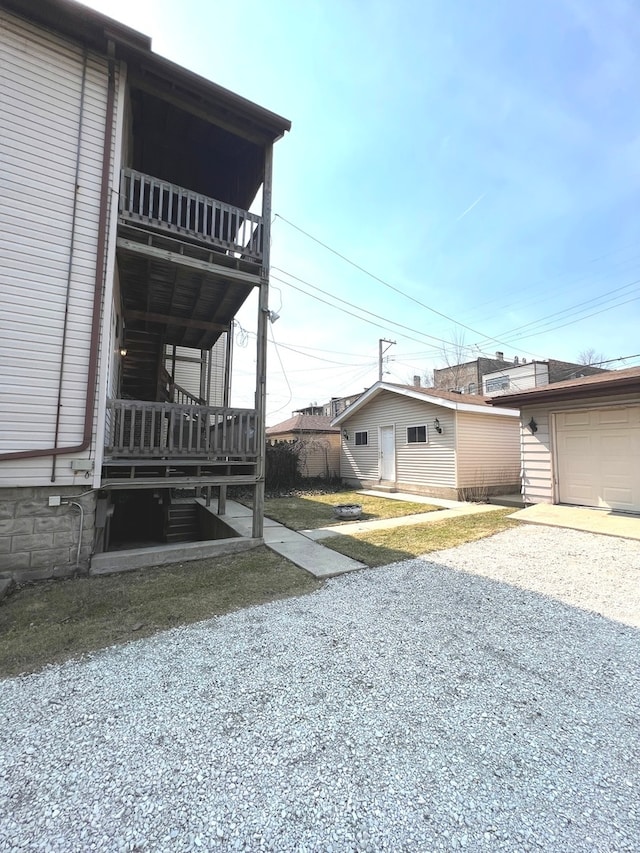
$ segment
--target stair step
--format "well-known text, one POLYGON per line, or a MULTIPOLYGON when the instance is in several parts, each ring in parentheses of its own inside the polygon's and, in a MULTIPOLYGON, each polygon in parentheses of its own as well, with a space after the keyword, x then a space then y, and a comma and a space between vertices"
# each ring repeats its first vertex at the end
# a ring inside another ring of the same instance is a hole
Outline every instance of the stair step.
POLYGON ((200 541, 198 536, 194 535, 186 535, 178 533, 170 533, 166 535, 165 540, 168 543, 200 541))

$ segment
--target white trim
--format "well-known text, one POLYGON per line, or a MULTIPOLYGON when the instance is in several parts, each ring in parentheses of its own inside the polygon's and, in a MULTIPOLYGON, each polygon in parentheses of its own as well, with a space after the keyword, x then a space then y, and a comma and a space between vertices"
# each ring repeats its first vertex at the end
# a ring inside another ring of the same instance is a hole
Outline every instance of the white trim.
POLYGON ((395 424, 382 424, 378 426, 378 473, 380 481, 389 482, 395 482, 396 478, 396 469, 397 465, 396 452, 396 431, 395 424), (383 447, 382 442, 382 433, 383 429, 390 429, 392 437, 393 450, 392 477, 383 478, 383 462, 382 451, 383 447))
POLYGON ((421 423, 407 425, 405 428, 405 445, 414 445, 429 444, 429 427, 425 420, 425 422, 421 423), (412 429, 415 430, 423 429, 425 430, 425 441, 409 441, 408 431, 412 429))
POLYGON ((423 402, 456 411, 495 416, 519 417, 519 409, 497 408, 485 403, 479 403, 459 402, 424 393, 407 388, 400 387, 384 382, 377 382, 366 391, 353 403, 332 420, 331 425, 336 427, 360 409, 381 392, 386 391, 423 402))
POLYGON ((354 430, 354 447, 364 447, 369 446, 368 435, 370 430, 366 429, 367 430, 354 430), (358 435, 366 435, 366 441, 362 442, 357 442, 356 437, 358 435))
POLYGON ((559 500, 559 480, 558 476, 557 441, 556 437, 557 421, 556 412, 548 412, 549 450, 551 462, 551 495, 553 505, 558 504, 559 500))
POLYGON ((106 426, 106 400, 108 379, 112 361, 112 354, 110 350, 113 293, 115 272, 117 227, 118 223, 120 174, 123 146, 125 99, 127 84, 126 64, 120 61, 117 75, 118 87, 116 123, 112 139, 113 149, 112 174, 108 190, 110 194, 110 212, 108 227, 107 257, 103 293, 100 350, 100 371, 98 389, 97 423, 95 427, 95 457, 93 481, 93 488, 100 488, 104 450, 104 442, 106 426))

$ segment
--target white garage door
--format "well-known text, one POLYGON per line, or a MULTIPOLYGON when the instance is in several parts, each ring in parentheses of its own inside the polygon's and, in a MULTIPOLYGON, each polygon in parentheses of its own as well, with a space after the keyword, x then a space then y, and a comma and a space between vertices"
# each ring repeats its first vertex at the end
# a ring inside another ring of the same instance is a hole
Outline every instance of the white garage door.
POLYGON ((608 508, 640 513, 640 406, 631 406, 556 413, 556 437, 559 503, 608 508))

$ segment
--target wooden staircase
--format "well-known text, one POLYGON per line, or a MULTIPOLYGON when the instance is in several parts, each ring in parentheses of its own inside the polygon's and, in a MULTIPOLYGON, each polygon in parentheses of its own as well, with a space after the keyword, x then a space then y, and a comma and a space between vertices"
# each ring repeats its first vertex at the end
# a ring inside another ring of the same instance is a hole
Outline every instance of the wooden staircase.
POLYGON ((162 350, 162 341, 160 333, 131 328, 126 328, 126 347, 127 353, 122 362, 122 373, 121 386, 122 394, 126 399, 152 401, 157 400, 159 367, 162 350))
POLYGON ((193 499, 175 500, 165 508, 164 540, 168 543, 191 542, 200 540, 197 505, 193 499))

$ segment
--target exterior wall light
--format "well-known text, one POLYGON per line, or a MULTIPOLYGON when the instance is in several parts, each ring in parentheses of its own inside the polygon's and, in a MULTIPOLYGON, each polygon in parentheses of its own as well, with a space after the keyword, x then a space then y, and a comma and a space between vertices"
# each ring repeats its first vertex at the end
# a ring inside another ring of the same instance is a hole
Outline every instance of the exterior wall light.
POLYGON ((119 353, 121 357, 125 357, 127 354, 127 349, 123 347, 122 346, 119 350, 119 353))
POLYGON ((345 429, 342 434, 344 439, 347 441, 349 440, 349 435, 347 430, 345 429))
POLYGON ((440 424, 439 419, 436 417, 434 421, 433 425, 437 433, 442 434, 443 430, 443 429, 440 424))
POLYGON ((538 426, 535 420, 532 415, 530 420, 527 425, 529 428, 532 434, 536 433, 538 429, 538 426))

